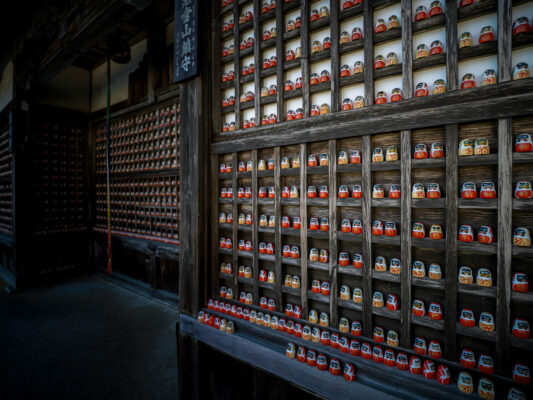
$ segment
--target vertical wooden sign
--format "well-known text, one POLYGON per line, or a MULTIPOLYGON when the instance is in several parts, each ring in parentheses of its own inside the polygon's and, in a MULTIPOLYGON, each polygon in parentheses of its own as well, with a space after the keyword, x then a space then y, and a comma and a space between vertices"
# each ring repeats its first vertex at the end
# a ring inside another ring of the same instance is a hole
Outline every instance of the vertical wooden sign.
POLYGON ((198 0, 175 0, 175 18, 174 41, 174 83, 183 81, 197 74, 198 42, 198 0))

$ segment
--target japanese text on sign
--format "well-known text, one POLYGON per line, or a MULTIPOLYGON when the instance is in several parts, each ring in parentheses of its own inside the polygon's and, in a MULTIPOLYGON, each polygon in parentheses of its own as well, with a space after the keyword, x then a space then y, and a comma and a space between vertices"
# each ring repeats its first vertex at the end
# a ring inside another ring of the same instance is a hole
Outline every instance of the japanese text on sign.
POLYGON ((175 0, 175 21, 174 44, 174 82, 180 82, 197 74, 197 55, 198 21, 198 4, 197 0, 175 0))

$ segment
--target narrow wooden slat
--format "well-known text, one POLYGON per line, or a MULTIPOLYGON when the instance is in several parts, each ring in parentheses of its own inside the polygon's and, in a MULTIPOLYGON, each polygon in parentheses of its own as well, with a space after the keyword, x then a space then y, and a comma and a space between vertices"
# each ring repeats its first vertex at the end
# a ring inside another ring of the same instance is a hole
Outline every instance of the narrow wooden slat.
POLYGON ((498 186, 500 193, 498 197, 498 252, 497 285, 496 320, 497 324, 496 333, 496 358, 495 362, 498 373, 504 375, 510 373, 509 335, 511 330, 510 323, 511 294, 512 234, 512 138, 512 119, 499 119, 498 124, 498 186))
MULTIPOLYGON (((261 99, 260 95, 261 89, 261 80, 260 73, 262 65, 261 54, 259 46, 255 45, 254 48, 254 95, 255 121, 256 126, 260 126, 262 116, 261 111, 261 99)), ((259 19, 260 11, 262 3, 261 0, 254 0, 253 3, 254 25, 254 39, 255 43, 258 43, 261 36, 261 33, 259 19)))
POLYGON ((409 347, 411 343, 411 336, 410 332, 411 324, 410 320, 411 314, 411 236, 411 138, 411 131, 405 130, 401 132, 401 162, 402 166, 401 171, 401 270, 401 327, 400 342, 402 347, 409 347))
MULTIPOLYGON (((237 153, 232 153, 232 163, 233 167, 232 176, 233 200, 232 206, 233 220, 232 232, 233 248, 233 256, 234 282, 234 288, 237 289, 238 285, 237 279, 238 275, 236 272, 238 269, 238 257, 237 253, 238 245, 238 214, 237 191, 238 185, 237 176, 237 172, 238 160, 237 153)), ((254 298, 255 302, 259 300, 254 298)), ((235 295, 239 295, 236 292, 235 295)))
POLYGON ((282 121, 285 120, 284 104, 283 91, 284 84, 283 63, 284 59, 283 46, 283 37, 282 32, 284 32, 283 15, 283 9, 279 5, 276 9, 276 52, 277 62, 276 66, 277 74, 277 111, 278 121, 282 121))
POLYGON ((457 359, 455 330, 456 326, 457 291, 457 241, 458 223, 457 206, 458 198, 457 194, 458 186, 457 152, 458 146, 458 125, 446 125, 446 236, 446 264, 445 287, 445 304, 444 313, 446 334, 445 337, 445 358, 454 361, 457 359))
POLYGON ((498 4, 498 81, 501 82, 512 80, 512 50, 513 46, 512 29, 512 0, 499 0, 498 4))
POLYGON ((365 135, 362 139, 362 190, 363 194, 362 203, 362 223, 363 221, 362 244, 363 260, 364 264, 363 273, 363 332, 364 336, 371 337, 372 327, 372 279, 371 275, 372 267, 372 254, 371 231, 371 200, 372 186, 371 163, 371 135, 365 135))
MULTIPOLYGON (((239 43, 240 45, 239 37, 240 39, 239 29, 234 29, 234 66, 235 78, 234 82, 235 86, 235 117, 236 129, 242 129, 241 114, 239 104, 241 88, 240 83, 238 78, 240 74, 241 70, 240 65, 240 54, 239 43)), ((239 6, 237 2, 234 2, 234 10, 233 15, 236 28, 239 20, 239 6)), ((254 40, 256 44, 254 47, 257 47, 258 40, 257 37, 254 40)))
POLYGON ((329 271, 330 293, 329 305, 330 307, 330 324, 335 327, 338 326, 338 310, 337 306, 338 292, 338 280, 337 282, 338 257, 337 227, 338 227, 336 202, 337 198, 337 173, 336 169, 337 165, 336 159, 337 149, 337 141, 333 139, 328 142, 329 164, 329 190, 330 194, 329 199, 329 221, 330 227, 329 231, 330 255, 329 271))
POLYGON ((274 232, 275 238, 275 264, 276 286, 276 301, 277 311, 282 312, 282 287, 284 280, 282 271, 281 256, 282 247, 281 236, 281 213, 280 196, 281 190, 280 167, 280 147, 275 147, 274 152, 275 165, 274 174, 275 193, 276 193, 274 206, 275 224, 274 232))
POLYGON ((364 35, 363 39, 364 43, 364 88, 365 92, 364 97, 365 106, 372 105, 374 102, 374 87, 373 64, 374 53, 373 32, 373 8, 370 0, 363 0, 363 20, 364 30, 363 28, 364 35))
MULTIPOLYGON (((308 258, 308 251, 307 228, 308 224, 307 215, 307 198, 306 194, 307 186, 307 169, 305 168, 307 157, 307 144, 300 144, 300 162, 302 167, 300 169, 300 216, 301 220, 300 247, 300 254, 301 258, 300 262, 301 268, 301 285, 302 289, 301 292, 302 312, 305 319, 308 319, 308 311, 309 311, 307 298, 308 280, 307 262, 308 258)), ((306 0, 302 0, 302 3, 306 3, 306 0)))
MULTIPOLYGON (((257 150, 252 150, 252 164, 253 162, 252 171, 252 222, 253 220, 252 228, 253 264, 252 263, 253 273, 253 295, 254 299, 259 299, 259 290, 258 281, 259 273, 258 244, 259 240, 258 231, 258 223, 259 219, 258 214, 258 193, 257 170, 258 154, 257 150)), ((233 245, 236 246, 237 242, 233 245)))
MULTIPOLYGON (((221 62, 214 62, 212 70, 211 81, 213 86, 212 97, 212 115, 213 131, 218 132, 222 129, 221 106, 222 106, 221 95, 221 79, 222 75, 221 66, 221 62)), ((222 53, 221 34, 220 36, 221 26, 220 9, 221 5, 219 1, 211 7, 212 13, 213 28, 211 32, 212 52, 212 60, 218 60, 222 53)))
POLYGON ((339 85, 340 73, 339 44, 340 37, 340 32, 338 16, 339 12, 339 1, 331 1, 330 17, 331 17, 330 29, 331 47, 331 101, 330 112, 336 112, 340 110, 339 105, 342 100, 340 97, 339 85))
POLYGON ((445 14, 446 26, 446 80, 447 90, 456 90, 458 86, 458 40, 457 17, 457 4, 456 0, 446 0, 445 3, 446 10, 445 14))
MULTIPOLYGON (((219 213, 218 198, 220 192, 218 176, 217 174, 219 161, 218 156, 219 155, 213 154, 210 157, 210 186, 211 194, 210 199, 211 219, 210 217, 212 227, 218 227, 218 215, 219 213)), ((221 231, 218 228, 209 230, 211 234, 210 253, 211 265, 213 269, 211 274, 211 278, 209 281, 210 287, 207 288, 208 292, 206 293, 214 293, 218 288, 218 282, 216 272, 220 264, 218 248, 219 248, 218 243, 221 231)))
POLYGON ((402 72, 403 94, 403 98, 409 98, 413 97, 413 56, 412 33, 412 0, 401 0, 401 23, 402 45, 402 72))
MULTIPOLYGON (((301 0, 301 18, 302 22, 301 29, 301 48, 302 54, 301 58, 302 78, 302 98, 304 114, 304 118, 310 116, 310 93, 309 89, 310 75, 310 66, 309 62, 310 52, 310 36, 309 31, 310 9, 310 0, 301 0)), ((304 165, 305 159, 301 159, 302 165, 304 165)))

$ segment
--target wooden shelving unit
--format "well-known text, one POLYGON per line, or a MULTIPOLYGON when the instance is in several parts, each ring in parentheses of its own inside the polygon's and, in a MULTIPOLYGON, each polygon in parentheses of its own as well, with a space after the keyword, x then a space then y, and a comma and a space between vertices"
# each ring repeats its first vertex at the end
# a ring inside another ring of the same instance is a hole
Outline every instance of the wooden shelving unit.
MULTIPOLYGON (((259 18, 259 1, 254 1, 254 32, 261 32, 261 22, 275 17, 277 60, 276 71, 278 94, 262 100, 258 95, 265 72, 255 73, 255 114, 258 127, 263 104, 276 104, 278 124, 242 130, 242 114, 238 102, 235 108, 236 131, 221 134, 222 114, 213 113, 211 184, 214 227, 219 213, 233 213, 234 225, 221 224, 210 234, 213 244, 221 237, 232 237, 233 249, 220 249, 212 259, 212 293, 218 293, 218 284, 232 288, 235 298, 242 290, 253 294, 254 304, 248 308, 258 310, 260 297, 275 298, 276 311, 269 314, 281 316, 287 303, 303 307, 302 323, 308 325, 309 310, 329 313, 328 331, 336 332, 341 317, 362 322, 363 336, 357 339, 375 345, 371 336, 376 325, 398 333, 401 347, 393 349, 411 355, 414 337, 440 341, 444 356, 439 362, 450 366, 455 378, 460 370, 459 359, 463 347, 494 356, 496 374, 490 377, 500 394, 515 386, 530 394, 531 388, 511 382, 512 366, 523 350, 531 357, 531 343, 512 337, 511 325, 514 318, 527 316, 532 300, 531 293, 511 292, 511 281, 514 271, 531 274, 532 249, 512 246, 513 229, 519 225, 533 229, 531 201, 513 199, 514 186, 518 180, 533 180, 533 159, 529 154, 512 152, 515 135, 531 131, 532 113, 523 101, 532 99, 533 81, 511 82, 511 49, 532 44, 530 36, 515 37, 503 30, 494 42, 459 50, 457 23, 499 11, 499 27, 510 26, 511 4, 489 1, 458 9, 455 1, 446 0, 446 14, 415 23, 410 1, 367 2, 342 11, 337 1, 331 1, 329 17, 310 24, 308 17, 312 1, 290 2, 259 18), (459 91, 458 64, 487 54, 498 56, 498 85, 459 91), (414 99, 413 71, 441 65, 446 67, 447 94, 414 99), (412 34, 443 27, 446 31, 447 50, 440 55, 414 60, 412 34), (300 68, 304 86, 295 93, 302 98, 304 117, 301 121, 285 121, 286 101, 294 95, 282 91, 287 68, 300 68), (403 102, 374 106, 374 85, 377 78, 402 75, 403 102), (395 40, 402 40, 402 63, 376 70, 371 67, 375 45, 395 40), (374 10, 401 3, 401 28, 377 35, 373 35, 374 10), (478 327, 466 328, 458 323, 461 308, 472 308, 477 318, 481 312, 491 312, 496 322, 495 332, 485 332, 478 327), (490 225, 495 235, 494 244, 465 243, 458 240, 459 226, 469 223, 475 231, 482 225, 490 225), (497 199, 461 199, 460 186, 467 181, 496 183, 497 199), (340 113, 342 87, 363 82, 366 107, 340 113), (339 77, 340 56, 363 49, 366 61, 364 73, 344 78, 339 77), (484 286, 459 284, 458 269, 469 265, 475 273, 481 268, 490 269, 494 285, 484 286), (362 15, 364 39, 339 45, 340 23, 362 15), (468 138, 487 138, 492 151, 487 155, 459 157, 459 141, 468 138), (327 58, 331 63, 331 81, 325 84, 309 85, 310 63, 327 58), (232 262, 234 272, 244 263, 253 267, 253 281, 242 282, 235 276, 217 278, 220 262, 232 262), (312 93, 331 92, 329 116, 309 117, 312 93), (311 55, 310 33, 329 25, 331 49, 311 55), (413 199, 411 193, 414 183, 438 183, 442 194, 439 199, 413 199), (444 146, 444 158, 413 159, 414 145, 422 142, 429 148, 436 141, 444 146), (302 58, 289 64, 284 62, 283 43, 301 36, 302 58), (372 293, 393 294, 398 298, 398 312, 372 306, 372 293), (284 33, 284 11, 301 8, 302 25, 297 32, 284 33), (372 163, 372 149, 396 146, 399 158, 391 162, 372 163), (382 184, 387 194, 393 184, 401 187, 401 199, 372 199, 373 185, 382 184), (398 233, 394 237, 371 235, 372 222, 395 222, 398 233), (338 199, 339 185, 362 185, 362 199, 338 199), (338 253, 362 254, 364 268, 338 265, 338 253), (339 299, 340 285, 363 290, 363 303, 339 299), (338 152, 360 150, 362 159, 360 164, 337 165, 338 152), (361 220, 363 231, 359 234, 340 232, 342 219, 361 220), (329 218, 329 232, 311 231, 308 227, 310 217, 329 218), (308 154, 328 154, 328 166, 307 167, 308 154), (329 281, 329 297, 310 292, 312 280, 329 281), (273 286, 258 283, 258 270, 274 271, 277 280, 273 286), (328 186, 328 199, 307 198, 307 188, 328 186), (273 242, 276 253, 266 259, 257 253, 259 242, 273 242), (301 217, 301 229, 281 228, 282 216, 301 217), (283 277, 288 274, 301 276, 301 289, 285 288, 283 277), (309 250, 328 250, 328 263, 309 261, 309 250), (431 302, 440 304, 444 315, 440 321, 426 316, 431 302), (300 158, 301 168, 280 169, 281 157, 300 158), (425 317, 414 316, 411 310, 414 299, 421 299, 427 308, 425 317), (275 199, 258 199, 258 187, 275 186, 275 199), (299 259, 282 257, 283 245, 299 246, 299 259), (275 226, 267 229, 257 226, 261 215, 275 215, 275 226), (412 277, 413 261, 425 262, 426 277, 412 277), (298 199, 281 199, 281 187, 297 187, 298 199), (426 238, 413 238, 411 232, 414 222, 424 223, 426 238), (253 224, 244 230, 236 221, 239 214, 252 214, 253 224), (252 198, 245 201, 235 198, 239 187, 252 187, 252 198), (443 277, 431 280, 427 274, 430 264, 439 264, 443 277), (274 171, 258 171, 258 160, 274 159, 274 171), (429 228, 435 224, 442 226, 443 239, 429 239, 429 228), (387 259, 387 272, 377 272, 373 266, 378 255, 387 259), (395 276, 388 269, 391 258, 400 259, 401 273, 395 276), (239 252, 236 246, 240 240, 251 240, 253 252, 239 252), (219 199, 220 189, 232 187, 234 199, 219 199), (241 161, 252 161, 252 172, 236 172, 241 161), (218 171, 220 163, 232 163, 233 172, 221 175, 218 171)), ((213 72, 215 110, 220 102, 221 60, 213 72)), ((260 71, 261 52, 267 45, 254 47, 255 72, 260 71)), ((240 70, 238 49, 232 60, 236 72, 240 70)), ((241 80, 237 78, 232 86, 238 99, 241 80)), ((238 15, 243 4, 233 6, 235 20, 238 15)), ((217 41, 213 51, 217 56, 222 51, 217 41)), ((476 380, 483 375, 474 370, 476 380)), ((345 361, 341 352, 334 355, 345 361)), ((240 39, 236 30, 235 45, 240 39)))

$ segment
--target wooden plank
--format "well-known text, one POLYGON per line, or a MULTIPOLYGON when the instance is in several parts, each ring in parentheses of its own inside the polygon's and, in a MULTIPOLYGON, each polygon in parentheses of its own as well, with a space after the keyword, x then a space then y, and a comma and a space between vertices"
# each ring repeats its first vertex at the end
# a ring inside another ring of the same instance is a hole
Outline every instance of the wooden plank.
MULTIPOLYGON (((277 74, 277 111, 278 121, 282 121, 285 120, 284 103, 283 91, 284 85, 283 62, 284 60, 283 45, 283 37, 282 33, 285 29, 283 21, 283 9, 279 5, 276 9, 276 52, 277 62, 276 66, 277 74)), ((277 278, 281 280, 281 277, 277 278)))
POLYGON ((363 29, 364 35, 363 39, 364 43, 364 54, 365 66, 363 71, 364 75, 364 88, 365 92, 364 97, 365 107, 374 104, 374 78, 373 61, 374 57, 373 24, 373 8, 370 0, 363 0, 363 23, 364 27, 363 29))
MULTIPOLYGON (((258 191, 257 172, 258 154, 257 150, 253 150, 252 154, 252 218, 253 222, 252 227, 252 235, 253 257, 252 263, 254 281, 253 286, 253 297, 256 302, 259 298, 258 276, 259 277, 258 245, 259 241, 258 229, 259 221, 257 200, 258 202, 258 191)), ((233 247, 237 247, 237 242, 235 242, 233 247)), ((236 265, 233 271, 235 271, 238 266, 236 265)), ((236 218, 237 214, 233 217, 236 218)))
POLYGON ((371 338, 372 332, 372 280, 371 275, 372 267, 372 259, 371 216, 372 212, 371 205, 372 181, 371 168, 371 136, 365 135, 362 139, 362 149, 361 153, 362 159, 362 190, 363 194, 362 203, 362 221, 363 225, 362 240, 363 263, 364 262, 362 287, 363 291, 363 335, 371 338))
MULTIPOLYGON (((234 284, 235 292, 238 287, 237 279, 239 275, 235 272, 238 268, 238 227, 237 220, 238 222, 238 205, 237 201, 233 201, 232 204, 233 221, 232 232, 233 247, 232 251, 233 255, 233 259, 232 259, 234 271, 234 284)), ((238 160, 237 153, 232 153, 232 163, 233 167, 232 178, 233 200, 236 200, 238 184, 237 177, 237 172, 238 160)), ((257 303, 258 300, 255 296, 254 299, 257 303)))
POLYGON ((458 86, 458 40, 457 17, 457 4, 456 0, 445 0, 445 5, 446 13, 445 11, 446 34, 446 80, 447 90, 456 90, 458 86))
MULTIPOLYGON (((255 112, 256 126, 260 126, 262 116, 261 109, 261 99, 260 95, 261 89, 261 82, 260 73, 262 65, 261 52, 258 46, 254 46, 254 104, 255 112)), ((259 22, 259 17, 262 4, 261 0, 254 0, 253 3, 254 25, 254 41, 259 42, 259 38, 263 38, 262 37, 261 27, 259 22)), ((278 114, 278 118, 280 117, 278 114)), ((278 61, 279 64, 279 58, 278 61)))
MULTIPOLYGON (((239 46, 240 42, 240 34, 239 29, 234 29, 234 66, 235 78, 234 82, 235 88, 235 121, 237 129, 241 129, 242 125, 240 107, 239 108, 241 88, 239 78, 241 70, 240 50, 239 46)), ((235 2, 233 12, 233 18, 236 28, 238 25, 240 8, 237 2, 235 2)), ((257 36, 254 40, 255 40, 256 44, 253 48, 258 47, 257 44, 259 40, 257 36)), ((256 92, 255 96, 257 97, 258 93, 256 92)), ((258 68, 257 63, 255 68, 258 68)))
POLYGON ((280 156, 281 152, 280 147, 275 147, 274 150, 275 167, 274 172, 274 178, 275 192, 276 194, 274 206, 275 224, 274 232, 275 238, 275 264, 276 286, 276 301, 277 311, 281 312, 283 310, 282 299, 282 286, 284 282, 284 279, 282 271, 281 258, 281 252, 283 244, 281 240, 281 213, 280 196, 281 190, 280 167, 280 156))
POLYGON ((498 3, 498 33, 497 31, 498 39, 498 82, 504 82, 512 79, 512 55, 513 43, 512 26, 513 22, 512 9, 512 0, 500 0, 498 3))
MULTIPOLYGON (((340 67, 339 44, 340 36, 340 32, 338 16, 339 14, 339 1, 331 1, 330 6, 330 16, 331 20, 330 27, 331 49, 331 101, 330 112, 338 112, 340 109, 339 105, 341 104, 339 85, 340 73, 339 75, 340 67)), ((330 158, 331 160, 335 160, 335 158, 330 158)))
POLYGON ((511 299, 512 259, 512 156, 513 143, 511 119, 499 119, 498 124, 498 186, 500 193, 498 197, 498 227, 497 284, 496 319, 497 323, 496 334, 496 367, 499 374, 506 375, 510 372, 509 336, 511 329, 510 321, 511 299))
MULTIPOLYGON (((212 62, 212 69, 211 77, 212 87, 212 104, 211 102, 212 123, 215 131, 221 130, 223 125, 220 112, 222 103, 221 92, 221 76, 222 78, 221 62, 212 62)), ((211 21, 212 21, 211 39, 212 45, 212 60, 218 60, 222 52, 222 45, 220 31, 221 33, 221 24, 220 11, 221 3, 217 2, 211 7, 212 13, 211 21)))
POLYGON ((411 131, 405 130, 401 132, 401 190, 402 194, 401 199, 401 276, 401 328, 400 341, 402 346, 408 348, 411 343, 411 325, 410 321, 411 313, 411 250, 411 151, 411 131))
POLYGON ((307 119, 278 123, 274 130, 270 127, 257 128, 251 133, 235 132, 218 136, 224 141, 212 144, 212 151, 219 153, 227 153, 237 149, 258 148, 317 141, 334 138, 340 138, 392 131, 396 131, 399 125, 405 129, 427 128, 440 125, 444 121, 452 124, 480 120, 533 114, 533 81, 529 80, 508 82, 471 89, 467 91, 455 91, 436 96, 428 96, 424 98, 408 99, 401 102, 384 104, 377 107, 366 107, 362 109, 316 117, 311 120, 307 119), (336 129, 331 131, 331 125, 334 121, 336 129), (431 120, 427 118, 429 112, 432 116, 431 120))
POLYGON ((187 399, 196 400, 200 399, 199 392, 200 387, 199 384, 200 382, 199 377, 200 373, 199 362, 199 357, 198 340, 185 333, 181 332, 180 327, 180 320, 176 324, 177 348, 178 367, 179 397, 181 399, 187 399))
POLYGON ((208 155, 206 139, 207 135, 203 134, 209 127, 204 125, 208 118, 200 110, 207 110, 206 105, 200 100, 204 97, 200 96, 201 86, 200 77, 188 81, 181 86, 180 101, 180 157, 181 161, 179 181, 180 185, 180 194, 179 211, 180 221, 179 232, 180 244, 179 265, 179 276, 180 312, 193 314, 197 313, 205 282, 200 282, 200 266, 208 256, 202 256, 203 252, 207 253, 207 247, 203 247, 207 241, 207 232, 203 228, 206 216, 201 211, 201 199, 207 202, 207 197, 203 197, 206 184, 204 180, 205 168, 200 167, 205 164, 204 157, 208 155))
POLYGON ((402 70, 403 98, 409 98, 413 97, 413 55, 412 32, 412 0, 402 0, 401 5, 401 24, 402 46, 402 70))
POLYGON ((449 360, 456 361, 457 357, 455 327, 456 327, 457 289, 457 239, 458 225, 457 204, 458 176, 457 161, 458 155, 457 151, 458 147, 458 125, 446 125, 446 235, 446 253, 445 260, 446 264, 445 285, 445 297, 444 320, 446 332, 445 339, 445 358, 449 360))
MULTIPOLYGON (((310 0, 301 0, 301 17, 302 21, 301 30, 301 47, 302 55, 301 59, 302 79, 302 99, 304 114, 304 118, 310 116, 310 93, 309 89, 310 75, 310 66, 309 62, 310 52, 310 35, 309 31, 310 15, 310 0)), ((305 165, 305 159, 301 159, 302 165, 305 165)))
MULTIPOLYGON (((300 171, 300 216, 301 220, 300 237, 300 249, 301 281, 301 287, 303 288, 301 291, 302 314, 305 319, 308 319, 308 313, 309 311, 307 298, 308 278, 308 241, 306 232, 308 228, 307 205, 307 198, 306 194, 307 188, 307 170, 304 165, 307 165, 307 144, 301 144, 299 154, 301 166, 300 171)), ((308 2, 306 0, 302 0, 303 5, 308 2)))
POLYGON ((328 142, 329 164, 329 190, 331 194, 329 198, 329 222, 330 226, 329 233, 329 250, 330 254, 329 261, 329 269, 330 295, 329 304, 330 322, 333 327, 338 326, 338 310, 337 306, 338 292, 337 267, 338 269, 338 254, 337 229, 338 225, 337 216, 337 207, 336 203, 337 197, 337 173, 336 169, 337 165, 336 159, 337 151, 337 140, 331 140, 328 142))

